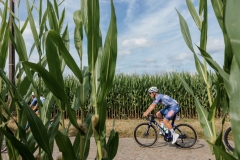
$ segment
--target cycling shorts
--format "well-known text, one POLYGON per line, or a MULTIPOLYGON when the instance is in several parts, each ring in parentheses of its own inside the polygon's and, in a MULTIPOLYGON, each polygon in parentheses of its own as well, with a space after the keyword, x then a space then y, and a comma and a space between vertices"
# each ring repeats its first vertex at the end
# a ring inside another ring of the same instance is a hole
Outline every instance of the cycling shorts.
POLYGON ((174 119, 173 118, 180 110, 179 104, 178 106, 177 104, 169 107, 166 107, 160 110, 160 112, 164 117, 165 118, 168 120, 174 119))

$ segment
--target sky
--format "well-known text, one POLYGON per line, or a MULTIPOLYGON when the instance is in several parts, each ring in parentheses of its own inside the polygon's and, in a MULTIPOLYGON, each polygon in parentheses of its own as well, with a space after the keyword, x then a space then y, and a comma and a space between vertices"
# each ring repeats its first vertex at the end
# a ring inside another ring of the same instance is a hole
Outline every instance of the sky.
MULTIPOLYGON (((118 37, 118 52, 116 68, 116 73, 133 74, 159 74, 170 71, 185 72, 196 72, 193 54, 186 45, 181 32, 179 20, 176 10, 180 12, 187 22, 190 30, 192 41, 195 46, 200 44, 200 32, 194 22, 188 10, 186 1, 176 0, 114 0, 115 12, 116 10, 118 37)), ((208 1, 208 19, 209 17, 207 52, 210 53, 214 60, 218 62, 222 67, 223 63, 224 43, 222 34, 211 5, 211 1, 208 1)), ((70 51, 77 64, 81 64, 75 48, 73 36, 74 32, 73 12, 80 9, 80 0, 66 0, 61 4, 60 11, 64 8, 66 9, 65 25, 68 23, 70 39, 70 51)), ((110 0, 99 0, 100 4, 100 28, 102 33, 103 45, 108 28, 110 19, 110 0)), ((33 41, 33 39, 30 26, 27 27, 23 34, 28 52, 29 54, 33 41)), ((20 24, 21 26, 24 22, 27 15, 25 1, 21 1, 19 10, 20 24)), ((83 56, 83 65, 87 67, 87 48, 86 37, 84 37, 83 56)), ((37 62, 38 54, 36 49, 31 56, 30 61, 37 62)), ((198 0, 193 0, 195 6, 198 12, 198 0)), ((37 13, 36 9, 33 13, 37 24, 37 13)), ((70 70, 66 68, 64 74, 71 74, 70 70)), ((196 53, 200 52, 194 46, 196 53)), ((8 66, 4 69, 8 71, 8 66)))

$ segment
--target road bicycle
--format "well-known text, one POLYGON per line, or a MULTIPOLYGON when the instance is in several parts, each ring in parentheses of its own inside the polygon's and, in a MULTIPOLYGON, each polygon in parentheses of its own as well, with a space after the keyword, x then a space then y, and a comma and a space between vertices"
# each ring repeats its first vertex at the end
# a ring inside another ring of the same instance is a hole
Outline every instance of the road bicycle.
MULTIPOLYGON (((149 117, 148 122, 141 123, 137 125, 134 131, 134 138, 137 143, 141 146, 143 147, 147 147, 151 146, 155 144, 157 140, 159 135, 163 136, 164 140, 167 142, 171 142, 172 140, 172 135, 170 131, 169 130, 165 130, 163 126, 162 128, 155 120, 156 117, 152 114, 150 114, 149 117), (163 134, 158 134, 161 133, 163 134)), ((197 136, 196 132, 194 128, 188 124, 178 124, 176 125, 174 124, 176 116, 174 116, 172 121, 171 123, 175 132, 179 134, 179 138, 177 140, 175 144, 178 148, 190 148, 194 146, 196 144, 197 140, 197 136)))
POLYGON ((230 151, 234 151, 235 147, 233 139, 232 130, 230 126, 225 132, 224 135, 224 142, 226 146, 230 151))

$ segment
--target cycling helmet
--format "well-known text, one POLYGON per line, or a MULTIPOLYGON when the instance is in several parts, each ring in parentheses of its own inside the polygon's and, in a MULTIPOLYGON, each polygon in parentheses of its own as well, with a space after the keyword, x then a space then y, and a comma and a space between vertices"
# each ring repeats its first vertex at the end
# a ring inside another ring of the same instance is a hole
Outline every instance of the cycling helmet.
POLYGON ((150 87, 148 90, 149 93, 155 92, 159 92, 158 91, 157 87, 153 86, 154 87, 150 87))

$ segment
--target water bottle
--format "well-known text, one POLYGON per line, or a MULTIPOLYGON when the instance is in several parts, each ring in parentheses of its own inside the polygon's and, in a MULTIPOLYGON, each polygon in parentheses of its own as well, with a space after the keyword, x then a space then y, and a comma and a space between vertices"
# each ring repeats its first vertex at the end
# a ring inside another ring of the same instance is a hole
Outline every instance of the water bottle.
POLYGON ((167 129, 164 125, 164 129, 165 133, 168 133, 168 127, 167 129))
POLYGON ((163 128, 164 132, 167 133, 168 133, 168 127, 167 129, 163 123, 162 121, 160 124, 161 128, 163 128))

